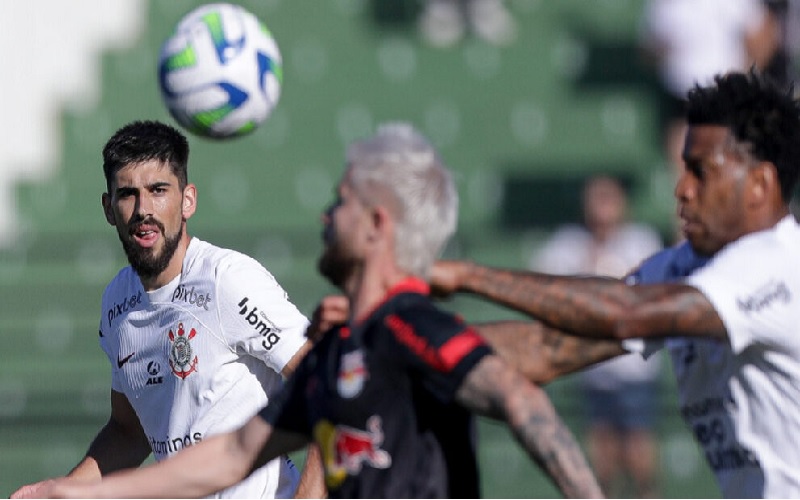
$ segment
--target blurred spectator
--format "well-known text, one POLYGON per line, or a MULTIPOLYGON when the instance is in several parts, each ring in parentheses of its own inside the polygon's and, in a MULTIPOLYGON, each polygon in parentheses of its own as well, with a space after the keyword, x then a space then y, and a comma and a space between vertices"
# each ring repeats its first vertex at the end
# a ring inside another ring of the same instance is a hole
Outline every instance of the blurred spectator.
POLYGON ((783 41, 787 56, 787 64, 788 68, 787 72, 789 80, 796 82, 800 82, 800 1, 796 0, 785 0, 787 6, 783 11, 783 41))
POLYGON ((697 83, 708 85, 715 74, 736 70, 746 70, 753 66, 762 70, 772 63, 781 42, 780 23, 775 10, 767 7, 763 0, 649 0, 644 9, 641 27, 641 42, 649 61, 655 64, 663 93, 660 114, 666 159, 677 172, 682 164, 681 153, 686 128, 683 105, 687 91, 697 83))
POLYGON ((427 42, 436 47, 448 47, 456 44, 469 32, 482 39, 494 45, 508 45, 516 38, 516 23, 507 9, 503 0, 424 0, 422 12, 419 21, 419 27, 422 35, 427 42))
MULTIPOLYGON (((762 0, 769 12, 771 21, 775 23, 774 28, 777 38, 777 44, 770 58, 764 63, 763 72, 782 84, 788 84, 792 79, 790 76, 790 60, 791 56, 788 33, 790 28, 789 21, 789 14, 790 0, 762 0)), ((791 3, 798 4, 797 0, 792 0, 791 3)))
MULTIPOLYGON (((624 491, 620 480, 630 482, 636 498, 658 497, 658 453, 654 429, 659 390, 660 358, 656 356, 647 361, 633 353, 600 364, 579 374, 582 400, 586 406, 587 427, 586 432, 588 455, 604 493, 610 497, 621 497, 624 491)), ((608 176, 596 176, 587 180, 583 194, 584 224, 568 224, 558 229, 531 260, 530 267, 538 271, 564 275, 587 274, 621 277, 662 246, 658 234, 648 226, 627 221, 627 199, 624 187, 618 180, 608 176)))

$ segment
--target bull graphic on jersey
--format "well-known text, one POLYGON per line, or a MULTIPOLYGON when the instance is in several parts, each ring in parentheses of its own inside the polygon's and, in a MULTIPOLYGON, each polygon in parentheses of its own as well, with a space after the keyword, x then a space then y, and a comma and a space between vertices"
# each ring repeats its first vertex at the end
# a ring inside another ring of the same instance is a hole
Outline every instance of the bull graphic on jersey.
POLYGON ((193 352, 190 340, 194 338, 197 333, 194 327, 186 335, 183 323, 182 322, 177 325, 177 334, 171 328, 168 335, 171 345, 169 355, 169 363, 173 373, 179 378, 184 379, 197 370, 198 358, 193 352))
POLYGON ((367 429, 363 430, 341 425, 335 426, 327 420, 322 420, 314 426, 314 436, 321 449, 325 471, 325 478, 328 488, 335 488, 341 485, 348 475, 357 475, 365 465, 380 469, 385 469, 391 467, 392 459, 390 454, 381 448, 384 438, 380 416, 374 415, 367 420, 367 429))

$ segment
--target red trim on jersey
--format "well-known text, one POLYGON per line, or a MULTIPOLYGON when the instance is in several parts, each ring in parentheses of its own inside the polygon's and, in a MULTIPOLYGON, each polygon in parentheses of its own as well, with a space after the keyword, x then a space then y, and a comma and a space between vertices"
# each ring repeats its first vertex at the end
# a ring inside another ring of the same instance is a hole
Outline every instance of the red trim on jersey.
POLYGON ((426 296, 430 294, 430 288, 429 284, 420 278, 412 277, 408 277, 397 283, 389 289, 383 299, 375 306, 366 313, 360 316, 355 322, 355 324, 360 324, 365 320, 376 310, 388 301, 393 297, 402 293, 417 293, 426 296))
POLYGON ((485 344, 484 339, 474 330, 469 327, 449 340, 439 348, 439 353, 445 364, 450 370, 456 366, 461 360, 476 348, 485 344))
POLYGON ((339 331, 339 337, 342 339, 346 339, 350 337, 351 331, 349 326, 342 326, 339 331))
POLYGON ((419 336, 412 326, 404 321, 397 315, 391 315, 386 318, 385 323, 393 333, 398 341, 406 346, 426 363, 438 371, 449 372, 467 355, 477 347, 485 344, 483 338, 478 335, 476 331, 469 327, 450 339, 438 348, 429 344, 426 338, 419 336))

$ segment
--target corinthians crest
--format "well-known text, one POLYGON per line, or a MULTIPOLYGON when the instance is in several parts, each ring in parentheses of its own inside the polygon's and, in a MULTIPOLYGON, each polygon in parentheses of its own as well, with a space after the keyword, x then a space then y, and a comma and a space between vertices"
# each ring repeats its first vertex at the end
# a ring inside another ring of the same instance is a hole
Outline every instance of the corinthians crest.
POLYGON ((170 342, 169 363, 174 374, 183 380, 196 370, 198 361, 198 357, 193 354, 193 350, 190 342, 196 335, 196 331, 194 327, 186 334, 182 321, 177 327, 177 334, 171 328, 168 334, 170 342))

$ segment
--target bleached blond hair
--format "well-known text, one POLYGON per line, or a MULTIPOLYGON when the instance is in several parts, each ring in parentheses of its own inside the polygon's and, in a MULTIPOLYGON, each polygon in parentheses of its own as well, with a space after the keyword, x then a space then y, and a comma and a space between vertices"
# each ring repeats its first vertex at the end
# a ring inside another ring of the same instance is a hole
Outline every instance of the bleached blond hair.
POLYGON ((379 127, 374 135, 349 145, 346 156, 353 186, 356 193, 365 204, 372 206, 386 206, 396 219, 395 250, 398 268, 420 277, 427 278, 432 265, 456 230, 458 214, 458 196, 453 177, 430 142, 412 126, 406 123, 385 123, 379 127))

